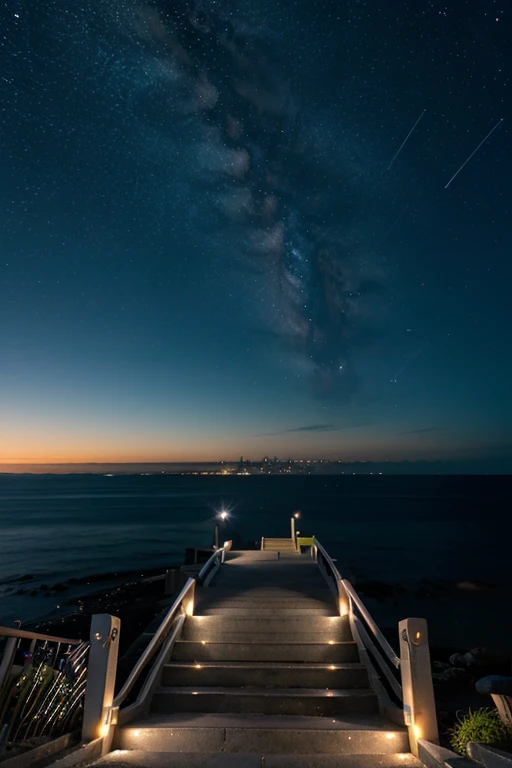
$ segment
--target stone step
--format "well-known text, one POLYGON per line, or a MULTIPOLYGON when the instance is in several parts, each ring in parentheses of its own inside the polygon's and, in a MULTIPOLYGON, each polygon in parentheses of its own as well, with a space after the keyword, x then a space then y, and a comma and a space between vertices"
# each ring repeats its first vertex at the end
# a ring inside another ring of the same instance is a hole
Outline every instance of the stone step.
POLYGON ((264 768, 423 768, 423 764, 410 753, 396 753, 369 757, 367 754, 331 755, 306 754, 302 755, 265 755, 250 753, 229 754, 220 753, 146 752, 139 750, 123 751, 118 750, 91 764, 96 768, 126 768, 133 766, 137 768, 262 768, 262 757, 265 756, 264 768))
POLYGON ((294 544, 290 541, 284 542, 264 542, 264 551, 275 550, 288 551, 292 551, 299 554, 294 544))
POLYGON ((348 689, 369 687, 368 676, 364 665, 359 663, 345 664, 307 664, 232 662, 209 662, 197 663, 171 662, 163 668, 162 686, 186 686, 197 685, 206 686, 243 687, 254 686, 258 687, 311 688, 327 688, 348 689))
POLYGON ((313 599, 308 599, 298 600, 294 598, 267 600, 261 598, 255 599, 245 599, 242 596, 234 598, 226 599, 219 598, 201 597, 196 601, 194 610, 196 615, 209 615, 202 612, 205 610, 230 610, 241 609, 257 611, 264 610, 268 608, 277 612, 284 610, 292 610, 297 611, 313 609, 332 609, 335 605, 334 597, 331 599, 327 596, 325 600, 313 599))
POLYGON ((306 591, 322 589, 328 591, 328 584, 320 578, 316 578, 316 573, 314 578, 304 578, 290 574, 282 574, 279 576, 269 575, 262 578, 255 576, 250 577, 240 574, 238 577, 234 574, 224 573, 220 572, 212 583, 212 587, 233 588, 238 589, 240 584, 243 584, 246 589, 256 590, 263 589, 272 591, 284 588, 289 588, 295 591, 306 591))
POLYGON ((157 713, 185 712, 190 713, 226 713, 307 716, 327 717, 347 713, 353 714, 374 713, 378 711, 378 703, 376 695, 370 689, 305 689, 299 688, 291 689, 251 688, 245 689, 221 687, 217 688, 198 687, 168 687, 157 689, 153 695, 151 711, 157 713))
MULTIPOLYGON (((235 623, 239 617, 266 618, 271 618, 276 616, 276 606, 264 607, 255 606, 249 607, 250 603, 246 603, 241 606, 232 606, 231 604, 217 607, 203 607, 197 606, 198 612, 203 616, 223 616, 227 620, 232 619, 235 623)), ((326 606, 316 607, 303 607, 287 608, 279 606, 278 610, 279 616, 284 619, 300 616, 306 616, 314 622, 316 617, 323 617, 334 616, 334 606, 331 608, 326 606)))
POLYGON ((205 599, 215 601, 226 601, 239 600, 253 603, 271 601, 276 604, 285 602, 294 601, 305 604, 309 601, 318 601, 323 602, 333 600, 333 593, 325 586, 304 592, 290 588, 230 588, 213 585, 207 589, 198 591, 197 596, 198 601, 205 599))
POLYGON ((359 657, 356 642, 350 641, 329 644, 321 643, 272 643, 266 642, 253 643, 190 641, 180 640, 175 643, 172 655, 172 661, 280 661, 289 662, 340 663, 359 662, 359 657))
POLYGON ((244 585, 233 587, 223 586, 214 584, 206 590, 208 594, 198 593, 198 599, 205 597, 209 599, 227 600, 232 599, 240 599, 254 601, 267 601, 300 600, 304 601, 311 600, 331 600, 333 593, 328 589, 327 585, 320 585, 316 587, 308 589, 296 589, 292 586, 272 587, 274 588, 262 587, 257 588, 244 585))
POLYGON ((288 638, 292 641, 315 642, 343 641, 352 639, 350 627, 347 617, 335 616, 315 616, 313 620, 309 615, 295 614, 284 619, 274 616, 263 621, 256 616, 238 616, 231 621, 222 615, 190 616, 186 618, 181 637, 184 640, 196 640, 217 641, 228 640, 254 642, 264 641, 282 642, 288 638))
MULTIPOLYGON (((351 640, 351 633, 333 629, 324 641, 324 634, 317 632, 296 632, 292 629, 288 629, 281 632, 271 632, 267 631, 255 632, 242 632, 230 631, 227 627, 225 631, 214 632, 210 631, 206 632, 197 630, 190 630, 182 635, 184 641, 215 643, 236 643, 256 646, 260 644, 320 644, 329 645, 338 642, 347 642, 351 640)), ((259 620, 263 623, 266 619, 259 620)))
POLYGON ((334 718, 247 716, 241 715, 189 714, 156 715, 152 714, 116 729, 114 748, 121 749, 152 750, 156 752, 211 753, 234 753, 266 755, 299 755, 303 754, 334 755, 342 763, 346 756, 356 754, 377 755, 410 752, 407 730, 377 715, 367 714, 363 716, 346 715, 334 718))

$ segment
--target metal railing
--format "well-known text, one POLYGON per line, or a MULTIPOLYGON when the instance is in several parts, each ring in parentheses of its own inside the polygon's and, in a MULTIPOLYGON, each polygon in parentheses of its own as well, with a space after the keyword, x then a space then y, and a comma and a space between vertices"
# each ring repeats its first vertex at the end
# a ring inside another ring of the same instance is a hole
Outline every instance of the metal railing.
POLYGON ((426 622, 422 619, 405 619, 399 623, 400 656, 395 652, 350 582, 342 577, 334 562, 320 542, 315 537, 312 553, 321 571, 337 598, 340 615, 348 615, 354 639, 368 659, 368 665, 379 695, 379 702, 384 713, 394 718, 393 711, 400 710, 403 723, 409 727, 409 738, 413 754, 418 754, 418 740, 422 738, 438 743, 438 732, 431 673, 426 622))
POLYGON ((207 586, 220 566, 220 565, 224 563, 226 553, 231 550, 232 544, 232 540, 228 540, 222 547, 215 551, 201 569, 196 577, 199 584, 203 586, 207 586))
POLYGON ((82 641, 7 627, 0 626, 0 637, 4 645, 0 668, 0 751, 4 753, 19 744, 42 737, 54 738, 73 732, 81 724, 86 685, 89 644, 82 641))
POLYGON ((232 541, 227 541, 223 547, 216 550, 200 570, 196 578, 189 578, 169 609, 147 647, 143 652, 120 690, 113 700, 111 708, 106 720, 106 725, 114 725, 121 721, 125 722, 140 711, 144 709, 151 693, 157 683, 163 667, 181 631, 184 622, 187 615, 193 615, 196 584, 207 586, 220 566, 225 560, 225 556, 232 546, 232 541), (133 702, 119 712, 121 706, 126 700, 155 656, 156 658, 153 663, 133 702))

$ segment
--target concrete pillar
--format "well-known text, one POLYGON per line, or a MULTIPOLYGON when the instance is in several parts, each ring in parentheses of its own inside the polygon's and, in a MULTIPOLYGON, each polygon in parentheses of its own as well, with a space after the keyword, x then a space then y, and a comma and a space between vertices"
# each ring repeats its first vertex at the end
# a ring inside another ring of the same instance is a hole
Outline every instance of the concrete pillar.
POLYGON ((295 533, 295 518, 296 517, 292 516, 290 521, 291 523, 291 538, 295 545, 296 542, 295 533))
POLYGON ((409 618, 399 622, 400 654, 400 665, 402 681, 403 700, 405 723, 409 728, 410 749, 413 754, 418 756, 418 739, 424 739, 434 743, 439 743, 439 737, 433 687, 428 640, 427 624, 424 619, 416 618, 409 618))
POLYGON ((108 614, 96 614, 92 616, 90 635, 90 646, 82 732, 82 740, 87 742, 108 736, 110 729, 109 717, 113 700, 119 645, 120 619, 108 614))

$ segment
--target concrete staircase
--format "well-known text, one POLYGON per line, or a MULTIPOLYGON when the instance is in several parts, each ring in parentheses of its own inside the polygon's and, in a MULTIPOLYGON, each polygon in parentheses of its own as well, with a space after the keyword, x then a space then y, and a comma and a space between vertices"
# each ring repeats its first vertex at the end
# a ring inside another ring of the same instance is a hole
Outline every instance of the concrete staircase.
POLYGON ((294 541, 290 538, 264 538, 263 543, 263 551, 270 551, 279 552, 283 554, 298 554, 294 541))
POLYGON ((217 574, 211 587, 196 591, 195 615, 186 619, 183 632, 163 673, 160 687, 154 694, 149 715, 117 729, 114 752, 94 764, 98 766, 137 766, 148 768, 263 768, 351 768, 421 766, 410 754, 407 730, 379 717, 377 697, 370 688, 366 669, 360 660, 347 618, 336 615, 335 601, 312 559, 294 552, 277 559, 277 548, 254 552, 234 552, 217 574))

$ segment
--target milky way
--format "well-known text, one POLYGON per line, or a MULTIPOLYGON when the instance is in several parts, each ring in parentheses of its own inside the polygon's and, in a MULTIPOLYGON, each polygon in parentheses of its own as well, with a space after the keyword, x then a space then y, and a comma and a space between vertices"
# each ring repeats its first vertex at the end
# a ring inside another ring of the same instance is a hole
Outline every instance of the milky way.
POLYGON ((230 242, 227 262, 238 271, 241 292, 256 309, 260 324, 280 339, 290 365, 305 374, 316 393, 324 395, 350 389, 354 380, 348 360, 355 340, 360 339, 366 293, 370 284, 365 266, 347 252, 345 244, 351 221, 334 216, 336 205, 328 193, 317 191, 332 172, 324 158, 315 158, 314 135, 310 134, 301 117, 309 106, 300 103, 276 62, 275 43, 259 30, 250 29, 232 14, 227 18, 218 15, 216 3, 183 3, 124 6, 120 15, 118 3, 107 8, 111 24, 117 24, 123 63, 101 47, 98 52, 112 93, 123 93, 124 104, 145 129, 145 144, 158 151, 169 137, 168 125, 187 165, 181 168, 179 183, 185 185, 189 198, 200 200, 189 225, 211 231, 210 250, 215 253, 215 242, 230 242))

